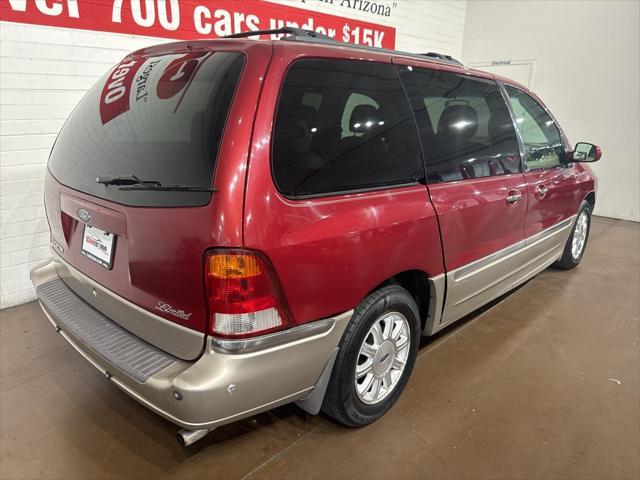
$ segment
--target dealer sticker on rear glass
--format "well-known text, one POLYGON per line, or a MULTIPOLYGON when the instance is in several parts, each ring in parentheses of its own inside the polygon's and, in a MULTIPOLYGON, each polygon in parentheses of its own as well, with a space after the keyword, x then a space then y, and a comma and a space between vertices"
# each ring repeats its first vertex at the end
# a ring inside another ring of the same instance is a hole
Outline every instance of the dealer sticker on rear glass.
POLYGON ((112 266, 113 255, 115 240, 115 236, 111 233, 106 232, 98 228, 87 225, 85 225, 84 229, 81 253, 90 259, 98 263, 109 270, 112 266))

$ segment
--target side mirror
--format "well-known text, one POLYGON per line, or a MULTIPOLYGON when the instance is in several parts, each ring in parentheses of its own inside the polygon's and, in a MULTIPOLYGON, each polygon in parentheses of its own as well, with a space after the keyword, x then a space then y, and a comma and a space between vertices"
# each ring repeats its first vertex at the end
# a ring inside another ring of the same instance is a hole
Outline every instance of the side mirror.
POLYGON ((584 142, 580 142, 575 145, 575 148, 573 152, 570 152, 570 157, 572 161, 577 162, 593 162, 597 161, 601 158, 602 152, 601 148, 596 145, 589 143, 584 142))

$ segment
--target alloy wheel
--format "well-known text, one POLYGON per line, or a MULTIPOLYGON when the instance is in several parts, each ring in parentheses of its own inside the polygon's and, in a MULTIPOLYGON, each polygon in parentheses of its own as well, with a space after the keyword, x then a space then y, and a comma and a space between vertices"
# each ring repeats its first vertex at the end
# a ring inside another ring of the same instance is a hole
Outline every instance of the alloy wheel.
POLYGON ((588 215, 584 210, 579 216, 576 222, 576 226, 574 231, 571 250, 574 260, 578 260, 583 250, 586 243, 587 236, 588 230, 588 215))
POLYGON ((391 393, 399 382, 403 374, 410 350, 410 332, 408 320, 402 313, 394 311, 384 314, 375 321, 369 330, 360 348, 355 369, 355 387, 358 398, 365 404, 374 405, 379 403, 391 393))

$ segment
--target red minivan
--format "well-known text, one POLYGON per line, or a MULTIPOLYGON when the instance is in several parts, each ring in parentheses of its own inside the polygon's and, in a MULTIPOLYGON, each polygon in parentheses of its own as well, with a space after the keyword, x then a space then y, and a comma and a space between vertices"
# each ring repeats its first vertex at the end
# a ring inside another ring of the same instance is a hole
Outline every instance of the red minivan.
POLYGON ((314 415, 321 410, 347 426, 361 426, 377 420, 394 404, 406 384, 415 361, 420 336, 435 333, 553 264, 565 269, 578 265, 585 250, 596 191, 595 177, 584 163, 599 160, 602 151, 595 145, 580 142, 573 149, 552 115, 535 95, 512 81, 468 68, 447 56, 435 54, 418 55, 342 44, 310 31, 286 29, 237 35, 283 34, 282 40, 257 41, 246 38, 171 43, 140 50, 126 57, 90 90, 68 119, 51 151, 45 185, 45 204, 51 231, 52 259, 31 273, 43 311, 60 334, 112 382, 147 407, 183 428, 177 438, 187 446, 214 428, 292 401, 314 415))

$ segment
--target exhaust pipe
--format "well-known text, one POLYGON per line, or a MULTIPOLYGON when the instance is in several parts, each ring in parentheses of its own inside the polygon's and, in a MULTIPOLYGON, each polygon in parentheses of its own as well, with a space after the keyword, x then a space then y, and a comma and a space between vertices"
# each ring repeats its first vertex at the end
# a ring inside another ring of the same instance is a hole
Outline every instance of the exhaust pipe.
POLYGON ((191 430, 183 429, 178 431, 176 435, 177 441, 182 447, 186 447, 194 443, 202 438, 215 429, 212 428, 210 429, 191 430))

